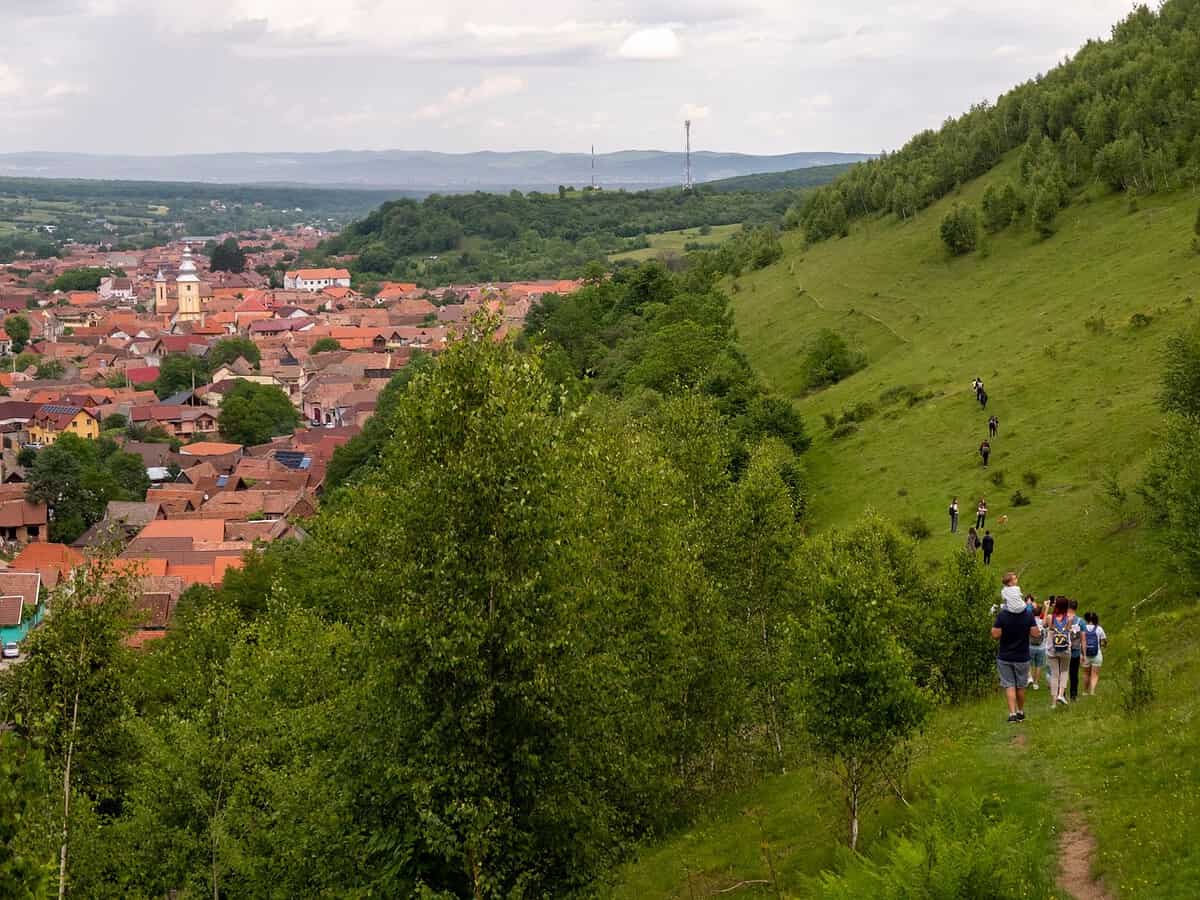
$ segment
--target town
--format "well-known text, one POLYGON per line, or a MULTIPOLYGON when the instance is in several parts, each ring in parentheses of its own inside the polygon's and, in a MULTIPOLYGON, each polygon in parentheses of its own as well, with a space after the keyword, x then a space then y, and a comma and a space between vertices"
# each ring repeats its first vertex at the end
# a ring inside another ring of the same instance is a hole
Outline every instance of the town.
POLYGON ((116 553, 115 568, 140 578, 143 623, 129 641, 138 647, 165 634, 180 596, 192 585, 219 586, 227 569, 240 567, 247 548, 286 537, 303 538, 303 520, 316 512, 333 452, 361 431, 385 385, 419 353, 438 354, 481 309, 499 318, 499 336, 520 328, 532 304, 548 293, 570 293, 579 281, 458 284, 425 290, 412 283, 381 282, 359 293, 345 268, 284 268, 299 253, 316 247, 322 235, 306 227, 245 235, 187 238, 147 250, 113 252, 97 246, 66 245, 60 258, 21 259, 0 268, 0 435, 0 642, 7 658, 19 658, 21 641, 44 619, 51 590, 86 560, 85 552, 102 547, 116 553), (81 514, 69 510, 61 483, 49 499, 34 484, 39 454, 63 439, 99 443, 139 461, 116 498, 81 514), (215 270, 204 250, 241 238, 261 245, 234 271, 215 270), (286 410, 266 424, 238 425, 226 400, 242 392, 256 406, 286 410), (272 266, 282 271, 281 288, 264 271, 272 266))

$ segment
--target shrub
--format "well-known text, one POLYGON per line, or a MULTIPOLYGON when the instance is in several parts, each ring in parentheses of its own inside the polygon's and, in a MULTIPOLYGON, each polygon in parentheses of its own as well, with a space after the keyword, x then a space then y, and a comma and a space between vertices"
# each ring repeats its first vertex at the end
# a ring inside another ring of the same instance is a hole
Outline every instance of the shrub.
POLYGON ((837 417, 828 412, 823 412, 821 415, 826 428, 831 430, 837 425, 837 417))
POLYGON ((1027 506, 1031 504, 1031 500, 1019 489, 1011 495, 1010 501, 1012 506, 1017 507, 1027 506))
POLYGON ((834 428, 831 434, 832 438, 839 439, 852 435, 858 431, 858 427, 856 423, 852 422, 845 422, 834 428))
POLYGON ((1152 319, 1151 317, 1141 312, 1138 312, 1131 315, 1130 320, 1130 326, 1134 328, 1142 328, 1146 327, 1151 323, 1152 319))
POLYGON ((898 524, 901 531, 913 539, 919 541, 927 539, 932 533, 931 529, 925 520, 918 516, 914 516, 901 520, 898 524))
POLYGON ((836 383, 865 367, 866 363, 865 355, 850 348, 845 339, 832 330, 824 329, 815 336, 808 348, 802 363, 807 388, 813 389, 836 383))
POLYGON ((1094 315, 1086 319, 1084 323, 1086 330, 1090 333, 1097 336, 1103 335, 1108 333, 1108 324, 1102 316, 1094 315))
POLYGON ((953 256, 965 255, 976 249, 978 242, 978 218, 974 209, 956 204, 944 218, 940 227, 941 239, 953 256))
POLYGON ((873 416, 877 411, 876 407, 867 401, 862 401, 849 408, 843 410, 838 424, 852 422, 864 422, 873 416))
POLYGON ((1156 690, 1147 650, 1141 643, 1135 643, 1130 649, 1129 657, 1130 663, 1127 683, 1122 684, 1122 707, 1127 715, 1137 715, 1144 711, 1155 700, 1156 690))
POLYGON ((1025 484, 1032 489, 1035 489, 1040 480, 1040 476, 1035 472, 1031 471, 1027 471, 1022 475, 1022 479, 1025 484))

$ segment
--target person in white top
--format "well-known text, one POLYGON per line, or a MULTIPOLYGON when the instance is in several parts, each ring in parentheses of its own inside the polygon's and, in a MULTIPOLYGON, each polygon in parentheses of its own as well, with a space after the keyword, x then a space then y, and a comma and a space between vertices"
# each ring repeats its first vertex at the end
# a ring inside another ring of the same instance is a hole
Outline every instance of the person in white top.
POLYGON ((1083 647, 1084 689, 1088 695, 1094 695, 1103 662, 1103 650, 1107 644, 1107 636, 1104 630, 1100 625, 1098 615, 1094 612, 1087 612, 1084 618, 1086 624, 1083 636, 1083 647))

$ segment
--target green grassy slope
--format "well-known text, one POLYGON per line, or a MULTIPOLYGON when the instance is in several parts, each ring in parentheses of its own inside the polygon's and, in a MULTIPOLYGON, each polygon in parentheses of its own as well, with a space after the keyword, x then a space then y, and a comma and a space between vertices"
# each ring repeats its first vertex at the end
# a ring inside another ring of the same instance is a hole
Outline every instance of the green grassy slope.
MULTIPOLYGON (((931 558, 941 557, 951 542, 945 510, 955 494, 963 510, 961 531, 980 496, 988 498, 989 523, 997 537, 996 567, 1026 568, 1023 585, 1038 594, 1069 593, 1119 624, 1130 605, 1168 581, 1154 541, 1108 502, 1103 483, 1111 474, 1128 490, 1134 485, 1162 419, 1154 403, 1164 339, 1200 311, 1190 298, 1200 293, 1200 258, 1188 246, 1197 201, 1188 194, 1143 199, 1138 210, 1130 213, 1127 198, 1110 196, 1063 210, 1058 234, 1043 243, 1024 227, 988 239, 986 251, 952 261, 940 243, 936 227, 954 199, 975 201, 987 182, 982 180, 905 223, 874 220, 855 226, 850 237, 804 249, 792 235, 781 263, 738 280, 735 304, 739 333, 752 362, 781 391, 794 395, 817 437, 810 459, 814 521, 820 526, 846 524, 871 507, 894 519, 922 516, 935 531, 923 545, 931 558), (829 389, 804 397, 800 355, 809 336, 822 327, 831 327, 868 352, 869 367, 829 389), (850 437, 833 441, 820 416, 840 411, 901 384, 934 392, 934 398, 911 408, 904 404, 885 407, 850 437), (982 469, 976 452, 991 412, 1002 420, 989 470, 982 469), (976 374, 984 379, 990 397, 987 413, 978 408, 970 384, 976 374), (1013 508, 1009 496, 1019 488, 1033 500, 1030 506, 1013 508), (1105 319, 1109 332, 1097 335, 1084 324, 1091 316, 1105 319), (1152 317, 1149 327, 1132 327, 1129 317, 1139 312, 1152 317), (1028 471, 1039 476, 1034 490, 1022 481, 1028 471), (990 481, 995 472, 1004 472, 1003 487, 990 481)), ((1179 596, 1169 585, 1155 602, 1170 606, 1179 596)))
MULTIPOLYGON (((849 524, 871 507, 896 520, 919 515, 934 531, 920 546, 931 563, 963 540, 977 498, 987 496, 997 547, 994 569, 1021 568, 1023 587, 1040 595, 1066 592, 1100 613, 1112 639, 1099 695, 1051 715, 1044 690, 1034 695, 1024 741, 1015 743, 999 695, 938 714, 915 759, 909 808, 884 802, 868 825, 866 853, 878 857, 904 825, 936 817, 935 789, 978 799, 994 814, 1018 822, 1049 875, 1060 833, 1082 820, 1099 845, 1092 864, 1113 897, 1193 897, 1200 867, 1190 836, 1200 809, 1200 760, 1194 752, 1200 703, 1200 633, 1190 595, 1169 570, 1133 490, 1163 419, 1155 404, 1164 341, 1200 312, 1200 258, 1189 247, 1198 199, 1187 193, 1142 199, 1135 210, 1123 196, 1083 199, 1060 213, 1058 234, 1040 242, 1026 226, 987 239, 984 251, 951 261, 941 245, 937 226, 954 201, 976 202, 989 179, 1011 176, 1012 162, 907 222, 874 219, 854 225, 850 237, 805 248, 797 235, 786 236, 784 259, 731 285, 741 341, 752 362, 776 387, 794 397, 816 438, 808 457, 814 529, 849 524), (810 335, 828 326, 867 352, 869 366, 837 386, 805 395, 800 360, 810 335), (1135 624, 1130 607, 1157 590, 1140 614, 1139 632, 1157 646, 1158 702, 1141 718, 1126 717, 1119 703, 1135 624), (852 436, 834 441, 821 419, 867 400, 879 408, 852 436), (992 412, 1002 420, 989 469, 984 471, 975 452, 992 412), (880 394, 900 385, 934 396, 915 405, 881 403, 880 394), (954 494, 963 508, 959 536, 949 536, 945 509, 954 494), (1130 494, 1123 508, 1111 502, 1104 485, 1110 475, 1130 494), (987 412, 980 411, 970 388, 978 374, 991 394, 987 412), (1009 496, 1019 488, 1033 501, 1015 508, 1009 496), (1135 312, 1152 318, 1145 328, 1129 324, 1135 312), (1106 321, 1104 334, 1085 325, 1089 318, 1106 321), (1036 488, 1022 480, 1026 472, 1037 473, 1036 488), (1003 488, 989 479, 1003 471, 1003 488)), ((613 897, 690 898, 770 875, 761 845, 769 846, 781 896, 821 896, 817 873, 847 864, 832 847, 844 829, 833 783, 818 765, 772 779, 699 819, 695 827, 646 851, 619 874, 613 897)), ((748 885, 737 893, 777 896, 772 886, 748 885)))
POLYGON ((700 227, 670 231, 647 235, 650 246, 642 249, 627 251, 609 255, 612 261, 623 261, 642 262, 657 258, 660 253, 671 251, 682 254, 684 250, 685 244, 694 242, 706 245, 716 245, 741 231, 742 224, 712 225, 707 235, 702 234, 700 227))

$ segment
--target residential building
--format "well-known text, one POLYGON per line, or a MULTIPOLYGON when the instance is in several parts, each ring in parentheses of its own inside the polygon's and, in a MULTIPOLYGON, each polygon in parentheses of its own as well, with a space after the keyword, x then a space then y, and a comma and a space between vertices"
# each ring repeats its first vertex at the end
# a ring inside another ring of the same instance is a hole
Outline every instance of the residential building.
POLYGON ((64 433, 71 433, 86 439, 97 439, 100 434, 100 422, 94 414, 80 407, 51 404, 42 405, 29 424, 30 442, 51 445, 64 433))
POLYGON ((284 281, 284 289, 289 290, 297 290, 315 292, 331 287, 350 288, 351 278, 349 271, 345 269, 329 268, 315 268, 286 271, 284 281))

